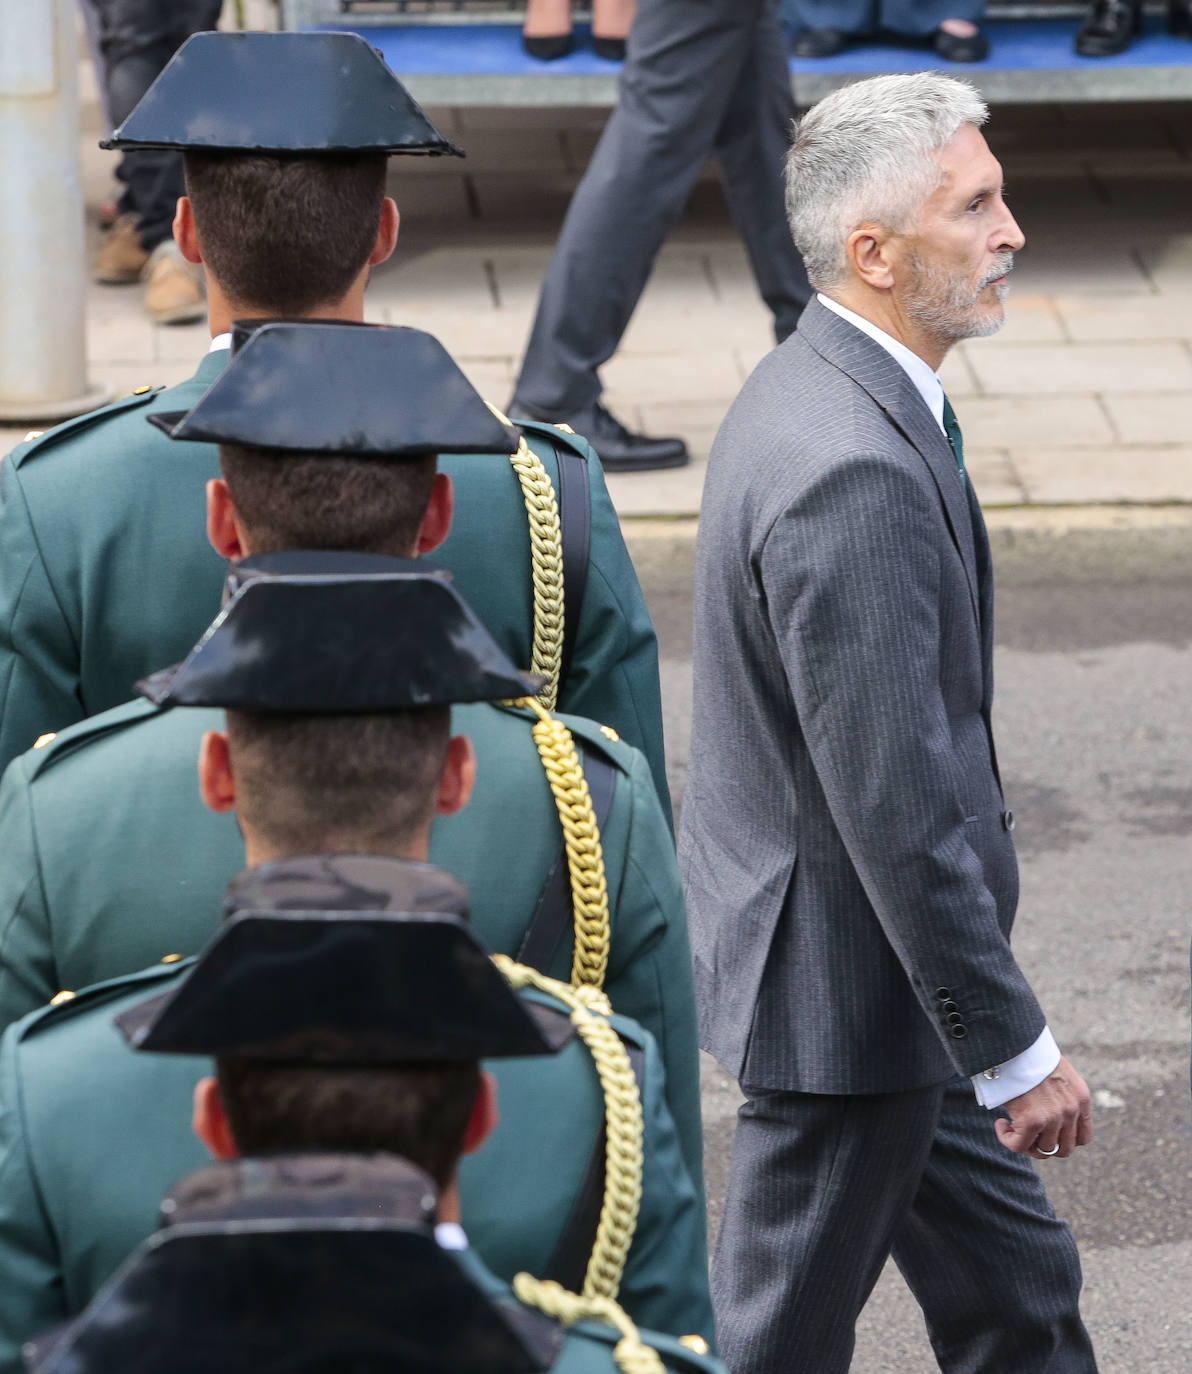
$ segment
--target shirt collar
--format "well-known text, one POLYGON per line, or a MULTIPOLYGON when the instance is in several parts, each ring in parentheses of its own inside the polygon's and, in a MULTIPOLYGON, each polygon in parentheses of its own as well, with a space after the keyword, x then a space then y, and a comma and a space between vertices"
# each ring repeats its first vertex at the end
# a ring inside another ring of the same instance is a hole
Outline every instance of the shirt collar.
POLYGON ((441 1222, 435 1225, 435 1237, 440 1247, 445 1250, 452 1251, 463 1251, 468 1249, 468 1242, 466 1234, 461 1225, 455 1222, 441 1222))
POLYGON ((943 431, 944 390, 939 377, 925 361, 899 341, 863 317, 818 292, 816 297, 822 305, 854 326, 887 351, 904 370, 923 399, 939 428, 943 431))
POLYGON ((217 351, 230 349, 232 336, 230 331, 213 336, 208 352, 212 353, 217 351))

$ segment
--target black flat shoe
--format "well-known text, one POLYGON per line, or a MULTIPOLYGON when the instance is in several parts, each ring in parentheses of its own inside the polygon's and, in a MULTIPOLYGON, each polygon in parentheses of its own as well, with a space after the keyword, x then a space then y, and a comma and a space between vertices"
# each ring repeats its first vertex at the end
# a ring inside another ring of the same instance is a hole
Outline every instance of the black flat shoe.
POLYGON ((1192 37, 1192 0, 1168 0, 1166 24, 1167 32, 1173 37, 1192 37))
POLYGON ((957 63, 971 63, 983 61, 988 56, 990 48, 988 39, 979 31, 972 35, 960 36, 941 28, 936 30, 932 37, 932 45, 936 54, 946 61, 957 63))
POLYGON ((1096 0, 1076 36, 1074 46, 1077 55, 1091 57, 1111 56, 1125 51, 1142 29, 1142 13, 1141 0, 1096 0))
POLYGON ((625 61, 627 46, 627 40, 623 38, 600 37, 593 34, 592 39, 592 47, 595 54, 603 59, 611 61, 625 61))
POLYGON ((555 61, 568 55, 575 50, 575 39, 573 33, 569 32, 565 34, 533 37, 522 34, 522 47, 528 55, 542 61, 555 61))
POLYGON ((580 411, 566 416, 546 413, 535 408, 515 403, 511 408, 511 418, 516 422, 519 417, 565 423, 593 446, 606 472, 646 471, 684 466, 690 461, 686 443, 678 437, 654 438, 632 432, 598 402, 580 411))
POLYGON ((847 39, 843 32, 833 29, 804 29, 795 35, 792 45, 792 50, 797 57, 820 59, 836 55, 842 51, 846 45, 847 39))

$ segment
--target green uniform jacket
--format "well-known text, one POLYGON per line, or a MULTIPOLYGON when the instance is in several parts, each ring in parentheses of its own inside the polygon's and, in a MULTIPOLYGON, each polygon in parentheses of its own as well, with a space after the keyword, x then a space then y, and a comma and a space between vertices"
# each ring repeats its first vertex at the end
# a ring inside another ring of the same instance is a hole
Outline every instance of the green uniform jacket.
MULTIPOLYGON (((193 1085, 213 1067, 194 1057, 138 1054, 129 1049, 112 1022, 117 1013, 162 990, 190 961, 110 981, 8 1028, 0 1049, 0 1374, 19 1374, 21 1343, 78 1313, 136 1245, 157 1227, 159 1201, 175 1182, 207 1161, 190 1127, 193 1085)), ((472 1244, 488 1265, 506 1281, 519 1271, 544 1274, 600 1138, 605 1104, 588 1049, 576 1038, 557 1056, 494 1062, 500 1121, 493 1138, 461 1168, 461 1208, 472 1244)), ((651 1327, 713 1340, 701 1203, 682 1159, 662 1090, 663 1071, 652 1038, 635 1023, 614 1016, 615 1030, 639 1059, 645 1128, 642 1208, 619 1299, 634 1320, 651 1327)), ((552 1008, 567 1010, 553 998, 524 993, 552 1008)))
MULTIPOLYGON (((244 850, 233 816, 207 812, 198 795, 196 764, 203 731, 223 728, 223 712, 182 709, 162 712, 140 700, 91 718, 12 762, 0 788, 0 1027, 43 1005, 60 989, 77 989, 148 966, 169 953, 196 954, 218 925, 225 885, 244 865, 244 850)), ((611 913, 611 953, 605 988, 615 1010, 638 1021, 657 1038, 666 1068, 668 1096, 692 1176, 702 1180, 695 1006, 685 911, 671 836, 643 756, 622 742, 610 741, 590 722, 564 717, 583 750, 599 752, 615 769, 615 786, 602 837, 611 913)), ((547 873, 562 851, 562 829, 525 712, 481 703, 455 708, 452 728, 471 737, 477 756, 476 787, 469 805, 456 816, 439 818, 432 833, 430 860, 454 874, 470 891, 475 925, 492 950, 515 956, 547 873)), ((573 949, 569 926, 555 959, 543 972, 568 982, 573 949)))
MULTIPOLYGON (((193 379, 167 390, 130 398, 66 423, 15 449, 0 465, 0 769, 42 735, 128 700, 135 680, 186 657, 219 606, 226 565, 209 546, 205 532, 205 483, 219 472, 215 446, 173 442, 145 422, 149 412, 189 409, 217 376, 229 354, 223 350, 206 356, 193 379)), ((554 443, 572 449, 584 458, 590 498, 589 563, 572 662, 558 707, 610 725, 646 754, 668 813, 655 633, 597 459, 585 441, 549 427, 526 428, 527 438, 558 488, 554 443)), ((518 480, 510 464, 498 457, 454 455, 440 462, 456 483, 455 528, 434 560, 451 569, 461 592, 515 663, 527 668, 531 661, 532 597, 527 517, 518 480)))

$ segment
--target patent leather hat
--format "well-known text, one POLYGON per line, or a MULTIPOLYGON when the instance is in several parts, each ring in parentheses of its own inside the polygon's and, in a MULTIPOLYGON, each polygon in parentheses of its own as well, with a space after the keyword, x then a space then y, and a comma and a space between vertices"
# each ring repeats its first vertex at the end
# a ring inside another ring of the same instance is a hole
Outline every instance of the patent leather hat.
POLYGON ((542 687, 543 677, 518 671, 454 588, 447 573, 417 560, 364 556, 370 572, 361 572, 361 554, 289 553, 265 557, 264 564, 276 567, 278 559, 287 572, 269 573, 244 560, 233 572, 231 597, 188 658, 137 682, 135 691, 160 707, 197 706, 283 714, 369 714, 532 695, 542 687))
POLYGON ((392 459, 430 454, 472 453, 509 455, 518 448, 519 432, 499 421, 439 341, 427 332, 409 328, 330 322, 268 321, 255 328, 240 324, 232 360, 188 412, 158 412, 145 418, 172 439, 232 444, 284 453, 343 455, 392 459))
POLYGON ((519 997, 493 963, 483 943, 462 917, 439 913, 248 911, 232 916, 177 984, 118 1015, 115 1022, 132 1048, 142 1051, 337 1067, 449 1062, 553 1054, 570 1041, 574 1030, 566 1014, 519 997))
POLYGON ((488 1286, 469 1256, 442 1249, 433 1232, 435 1189, 431 1180, 409 1163, 391 1156, 296 1155, 241 1160, 202 1169, 171 1190, 169 1224, 141 1245, 73 1323, 24 1347, 28 1368, 38 1374, 248 1374, 279 1368, 309 1374, 531 1374, 551 1368, 562 1349, 565 1334, 558 1324, 488 1286))
POLYGON ((186 151, 255 154, 406 154, 463 156, 463 152, 438 131, 378 53, 359 35, 346 32, 208 32, 192 34, 182 45, 113 135, 99 145, 106 149, 174 148, 186 151))

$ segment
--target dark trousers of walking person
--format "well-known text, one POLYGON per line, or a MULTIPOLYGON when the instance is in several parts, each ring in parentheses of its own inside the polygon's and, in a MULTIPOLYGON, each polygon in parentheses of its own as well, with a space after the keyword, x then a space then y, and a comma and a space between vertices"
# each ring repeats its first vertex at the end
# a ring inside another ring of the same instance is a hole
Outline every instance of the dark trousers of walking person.
MULTIPOLYGON (((103 58, 106 106, 114 127, 119 125, 128 115, 185 39, 193 33, 216 28, 223 0, 89 0, 99 19, 99 46, 103 58)), ((146 149, 124 152, 117 174, 126 187, 120 202, 121 212, 135 214, 141 246, 148 252, 170 237, 176 202, 184 192, 181 154, 173 150, 146 149)))
POLYGON ((718 160, 732 217, 744 243, 760 294, 772 312, 779 342, 792 331, 810 292, 802 261, 791 239, 784 208, 783 170, 794 109, 783 36, 772 0, 642 0, 631 36, 617 104, 570 207, 545 280, 514 400, 541 412, 567 416, 595 403, 601 392, 597 369, 614 354, 664 241, 676 224, 708 157, 718 160))

